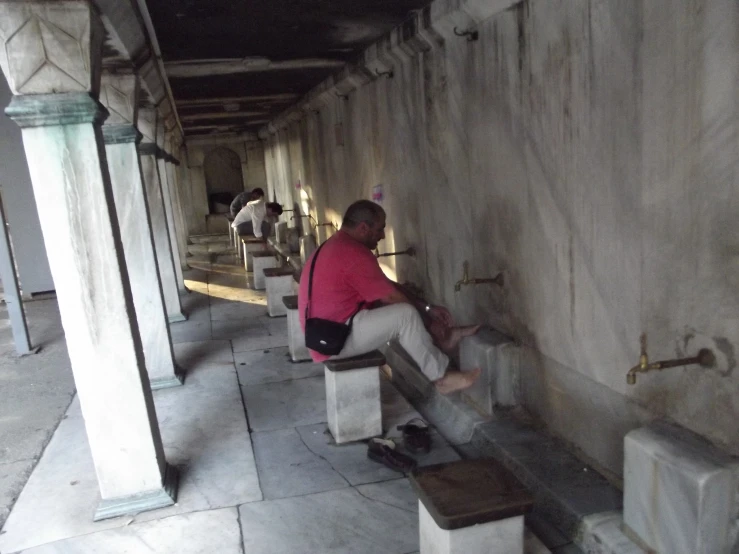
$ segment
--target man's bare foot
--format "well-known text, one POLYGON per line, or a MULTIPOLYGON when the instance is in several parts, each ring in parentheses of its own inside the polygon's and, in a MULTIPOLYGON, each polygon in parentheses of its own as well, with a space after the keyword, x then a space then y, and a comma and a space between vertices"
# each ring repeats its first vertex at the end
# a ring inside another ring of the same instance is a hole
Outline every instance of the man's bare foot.
POLYGON ((469 326, 465 326, 453 327, 449 329, 447 335, 440 345, 442 350, 445 352, 453 351, 459 344, 463 338, 471 336, 477 333, 481 327, 481 325, 471 325, 469 326))
POLYGON ((479 377, 481 373, 480 367, 469 371, 464 371, 450 370, 440 379, 434 382, 438 392, 445 395, 466 389, 473 385, 479 377))

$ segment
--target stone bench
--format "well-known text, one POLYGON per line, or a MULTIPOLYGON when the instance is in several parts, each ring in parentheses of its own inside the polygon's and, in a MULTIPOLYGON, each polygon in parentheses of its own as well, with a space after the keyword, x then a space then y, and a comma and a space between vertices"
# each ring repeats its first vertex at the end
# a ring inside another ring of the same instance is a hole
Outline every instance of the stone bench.
POLYGON ((305 341, 304 334, 300 325, 298 307, 298 295, 291 295, 289 296, 283 296, 282 300, 286 310, 287 315, 288 343, 289 352, 291 361, 296 362, 311 360, 310 352, 305 345, 305 341))
POLYGON ((292 267, 276 267, 264 269, 264 273, 268 305, 268 315, 271 317, 279 317, 287 315, 287 310, 283 301, 283 296, 294 295, 293 286, 294 281, 293 276, 294 271, 292 267))
POLYGON ((419 498, 420 554, 481 554, 491 552, 511 554, 523 554, 524 544, 524 514, 530 511, 533 505, 533 497, 514 475, 493 458, 465 460, 428 466, 414 470, 411 474, 410 481, 419 498))
POLYGON ((380 376, 379 367, 385 364, 385 356, 376 350, 353 358, 328 360, 324 362, 324 370, 326 389, 327 417, 329 429, 336 443, 339 444, 371 438, 382 434, 382 416, 380 390, 380 376))
POLYGON ((255 237, 252 235, 239 235, 238 245, 239 243, 239 254, 240 260, 244 262, 245 264, 246 271, 253 271, 248 254, 253 252, 264 251, 264 241, 255 237))
POLYGON ((251 262, 253 273, 253 288, 256 290, 264 290, 266 287, 266 279, 263 271, 268 268, 273 268, 278 265, 278 261, 273 252, 261 250, 253 252, 248 252, 247 257, 251 262))

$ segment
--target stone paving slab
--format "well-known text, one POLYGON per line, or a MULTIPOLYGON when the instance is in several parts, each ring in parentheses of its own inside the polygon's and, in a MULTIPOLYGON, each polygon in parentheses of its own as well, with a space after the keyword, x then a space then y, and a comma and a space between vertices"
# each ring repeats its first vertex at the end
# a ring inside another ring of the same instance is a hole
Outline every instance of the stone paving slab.
POLYGON ((273 499, 298 496, 348 487, 349 483, 332 465, 332 461, 314 453, 296 429, 282 429, 282 430, 254 433, 252 437, 256 461, 262 489, 265 499, 273 499))
POLYGON ((223 340, 209 340, 205 341, 196 341, 177 344, 173 345, 176 360, 178 364, 185 368, 192 368, 199 364, 211 366, 215 365, 220 366, 233 367, 234 361, 230 342, 223 340))
POLYGON ((272 335, 256 337, 244 337, 232 339, 233 349, 234 353, 244 352, 284 347, 288 345, 288 339, 286 334, 284 335, 272 335))
MULTIPOLYGON (((154 397, 167 460, 181 469, 178 500, 176 506, 138 514, 135 521, 148 521, 177 514, 226 507, 260 500, 262 496, 234 368, 214 366, 190 378, 185 386, 156 391, 154 397)), ((121 517, 94 523, 91 517, 99 501, 99 491, 79 403, 75 400, 55 433, 10 515, 0 539, 0 552, 11 552, 85 534, 126 525, 131 518, 121 517)))
POLYGON ((113 529, 60 541, 27 550, 23 554, 101 554, 105 553, 158 554, 204 554, 208 553, 229 554, 240 554, 242 550, 237 508, 222 509, 175 516, 156 521, 134 524, 121 528, 113 529))
POLYGON ((239 302, 229 301, 220 303, 211 302, 211 319, 214 321, 219 321, 235 319, 255 318, 267 314, 267 308, 266 304, 251 302, 239 302))
POLYGON ((200 319, 189 320, 170 324, 170 334, 173 345, 190 342, 206 341, 212 339, 211 319, 204 320, 200 319))
POLYGON ((214 338, 230 340, 244 338, 251 339, 249 338, 269 337, 269 330, 254 318, 246 318, 244 319, 220 320, 211 322, 212 333, 214 338))
POLYGON ((292 362, 289 357, 288 347, 279 347, 266 350, 261 350, 233 353, 240 382, 243 386, 257 385, 284 381, 297 380, 309 377, 321 377, 324 373, 324 368, 322 364, 305 362, 297 363, 292 362))
POLYGON ((253 431, 269 431, 327 422, 324 377, 320 376, 291 381, 252 386, 242 386, 243 394, 250 426, 253 431))
MULTIPOLYGON (((246 505, 239 508, 245 551, 251 554, 294 554, 300 552, 331 554, 405 554, 418 548, 418 514, 413 510, 407 510, 364 496, 356 489, 343 489, 299 497, 268 501, 253 505, 246 505)), ((397 481, 380 484, 391 491, 397 489, 397 481)))

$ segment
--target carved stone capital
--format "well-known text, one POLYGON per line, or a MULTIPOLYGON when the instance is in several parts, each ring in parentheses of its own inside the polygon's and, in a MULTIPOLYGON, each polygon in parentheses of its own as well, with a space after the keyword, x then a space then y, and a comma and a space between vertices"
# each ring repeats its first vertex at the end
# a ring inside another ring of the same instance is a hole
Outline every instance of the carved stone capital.
POLYGON ((14 96, 5 111, 6 115, 16 122, 21 128, 30 127, 65 125, 88 123, 101 124, 109 113, 100 103, 85 92, 76 93, 50 94, 42 94, 22 96, 14 96))
POLYGON ((97 96, 99 87, 104 29, 90 2, 86 0, 63 0, 52 2, 37 0, 20 2, 0 0, 0 65, 14 95, 45 94, 84 92, 97 96))
POLYGON ((128 124, 109 125, 106 123, 102 128, 105 145, 113 144, 138 143, 142 140, 143 136, 136 128, 135 126, 128 124))
POLYGON ((110 116, 105 125, 136 125, 137 121, 140 84, 139 78, 134 74, 115 74, 103 73, 101 84, 100 97, 101 103, 108 109, 110 116))

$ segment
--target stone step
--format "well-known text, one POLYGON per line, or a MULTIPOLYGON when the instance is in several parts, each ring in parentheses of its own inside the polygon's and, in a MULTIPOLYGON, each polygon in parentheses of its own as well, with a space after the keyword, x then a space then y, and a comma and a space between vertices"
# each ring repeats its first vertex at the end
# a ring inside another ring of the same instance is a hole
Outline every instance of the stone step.
MULTIPOLYGON (((542 522, 565 542, 592 546, 592 518, 596 515, 620 513, 622 505, 622 493, 594 469, 571 453, 562 441, 550 436, 518 416, 522 412, 521 408, 506 411, 504 415, 484 415, 472 408, 461 395, 441 396, 398 343, 390 343, 385 352, 393 383, 424 417, 448 440, 459 447, 468 457, 495 457, 531 490, 535 498, 532 520, 542 522)), ((606 550, 588 550, 588 552, 606 552, 606 550)))
POLYGON ((231 252, 234 249, 227 243, 204 243, 200 244, 192 244, 188 245, 188 253, 192 255, 214 253, 218 254, 231 252))

